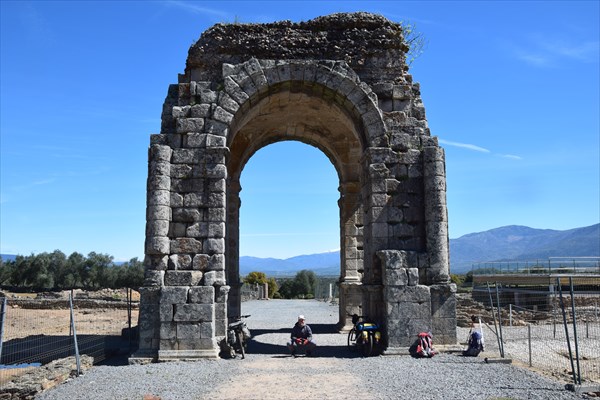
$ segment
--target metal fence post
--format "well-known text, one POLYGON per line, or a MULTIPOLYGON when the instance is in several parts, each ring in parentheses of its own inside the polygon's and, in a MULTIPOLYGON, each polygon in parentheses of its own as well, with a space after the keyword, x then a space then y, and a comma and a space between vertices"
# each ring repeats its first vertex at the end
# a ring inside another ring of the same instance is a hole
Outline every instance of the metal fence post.
POLYGON ((131 325, 132 313, 132 289, 130 288, 126 288, 127 294, 127 306, 128 328, 128 350, 131 351, 132 333, 131 325))
POLYGON ((1 364, 2 350, 4 339, 4 333, 5 321, 7 305, 7 299, 8 298, 4 297, 2 302, 1 315, 0 336, 0 362, 1 364))
POLYGON ((70 308, 70 312, 71 328, 72 329, 74 345, 76 361, 77 373, 78 377, 81 373, 80 357, 77 338, 75 323, 74 318, 73 302, 73 298, 71 294, 69 297, 70 308))
POLYGON ((509 326, 511 327, 513 326, 512 317, 512 304, 513 303, 509 304, 509 326))
POLYGON ((498 329, 496 323, 496 318, 494 310, 494 306, 490 288, 489 283, 490 282, 486 282, 490 301, 491 311, 493 319, 495 332, 497 338, 499 351, 502 358, 504 358, 502 346, 500 337, 498 333, 498 329))
POLYGON ((571 303, 573 319, 573 325, 575 346, 575 350, 577 369, 578 384, 581 384, 580 361, 578 347, 578 339, 577 330, 576 313, 574 296, 573 283, 571 275, 569 278, 570 287, 571 303))
POLYGON ((568 326, 566 315, 566 309, 565 311, 564 301, 562 293, 562 287, 560 281, 560 277, 557 277, 557 282, 559 289, 560 298, 560 302, 563 318, 563 323, 565 330, 566 340, 569 354, 569 358, 571 366, 574 384, 576 385, 577 381, 575 369, 573 361, 573 356, 569 337, 568 326))
POLYGON ((498 310, 498 321, 500 338, 501 348, 501 356, 503 359, 505 355, 504 350, 503 332, 502 329, 501 309, 500 302, 498 286, 498 282, 496 282, 495 285, 496 290, 496 294, 498 310))
POLYGON ((531 331, 531 324, 528 324, 528 341, 529 359, 529 366, 532 367, 532 350, 531 331))

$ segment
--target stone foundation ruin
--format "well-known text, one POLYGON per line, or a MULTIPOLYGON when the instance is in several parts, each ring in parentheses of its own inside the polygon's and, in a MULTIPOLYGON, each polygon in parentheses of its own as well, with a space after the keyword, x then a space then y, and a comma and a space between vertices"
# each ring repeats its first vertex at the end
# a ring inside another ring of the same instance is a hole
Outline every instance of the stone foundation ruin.
POLYGON ((339 330, 351 326, 348 314, 358 313, 383 322, 388 354, 405 353, 420 331, 432 331, 436 344, 456 344, 455 286, 449 283, 449 263, 444 151, 430 134, 418 83, 413 82, 405 61, 406 47, 401 26, 377 15, 365 13, 333 14, 297 24, 287 21, 264 24, 218 24, 208 29, 190 49, 184 73, 170 87, 163 107, 161 132, 151 136, 147 190, 147 220, 145 250, 146 279, 141 292, 140 319, 140 347, 134 358, 150 358, 158 361, 218 357, 218 343, 226 335, 227 315, 240 315, 239 242, 240 175, 248 159, 261 148, 277 141, 296 140, 319 148, 331 161, 339 176, 340 244, 341 248, 339 330))

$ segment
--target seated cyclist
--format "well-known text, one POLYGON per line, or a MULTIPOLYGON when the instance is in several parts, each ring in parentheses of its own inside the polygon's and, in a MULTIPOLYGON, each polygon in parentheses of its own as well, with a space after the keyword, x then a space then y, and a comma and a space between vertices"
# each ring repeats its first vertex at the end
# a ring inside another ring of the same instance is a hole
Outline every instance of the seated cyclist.
POLYGON ((304 348, 307 356, 312 356, 313 352, 316 347, 316 344, 313 340, 312 331, 310 327, 305 323, 305 319, 304 315, 299 315, 298 320, 292 329, 291 336, 291 340, 287 342, 287 346, 290 351, 292 356, 296 357, 296 353, 299 348, 304 348))

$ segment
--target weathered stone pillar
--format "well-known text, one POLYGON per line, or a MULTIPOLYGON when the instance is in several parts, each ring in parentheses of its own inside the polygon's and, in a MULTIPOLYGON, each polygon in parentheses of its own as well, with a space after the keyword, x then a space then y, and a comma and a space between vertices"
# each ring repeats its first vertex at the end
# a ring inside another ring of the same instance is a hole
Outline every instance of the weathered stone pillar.
POLYGON ((423 149, 424 177, 423 175, 426 196, 424 204, 425 212, 426 244, 429 261, 427 272, 427 284, 434 284, 449 283, 449 253, 447 207, 446 202, 446 182, 444 150, 439 147, 426 147, 423 149))
POLYGON ((339 319, 338 326, 339 330, 349 330, 352 326, 350 315, 354 313, 361 314, 362 296, 361 282, 363 277, 364 263, 363 256, 364 252, 363 225, 363 216, 358 185, 353 182, 340 185, 339 190, 341 195, 338 203, 340 211, 341 248, 340 253, 341 270, 339 283, 340 287, 339 319))
POLYGON ((415 342, 418 333, 424 331, 432 331, 431 302, 431 294, 429 286, 419 284, 418 255, 414 252, 391 250, 384 250, 377 253, 382 265, 384 288, 383 294, 387 309, 385 315, 385 324, 387 328, 387 346, 386 354, 407 354, 410 346, 415 342))
POLYGON ((227 275, 226 277, 228 285, 236 290, 230 290, 228 298, 228 315, 237 316, 241 315, 241 296, 240 291, 241 285, 239 273, 239 212, 241 205, 241 200, 239 196, 241 189, 239 180, 229 177, 227 187, 227 228, 226 251, 226 260, 227 264, 226 269, 227 275))

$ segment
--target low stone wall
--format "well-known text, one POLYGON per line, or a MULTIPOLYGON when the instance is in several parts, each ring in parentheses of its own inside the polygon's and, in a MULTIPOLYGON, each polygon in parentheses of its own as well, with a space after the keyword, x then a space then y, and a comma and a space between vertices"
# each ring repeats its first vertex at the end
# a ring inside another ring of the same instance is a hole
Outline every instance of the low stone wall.
MULTIPOLYGON (((59 299, 8 299, 7 303, 9 307, 17 307, 25 309, 67 309, 70 307, 69 300, 59 299)), ((126 301, 113 301, 89 299, 75 299, 72 306, 76 309, 127 309, 129 305, 126 301)), ((139 302, 132 302, 130 307, 135 309, 139 308, 139 302)))
MULTIPOLYGON (((36 395, 43 391, 54 387, 64 382, 68 379, 76 376, 77 372, 76 360, 74 356, 56 360, 45 365, 34 369, 21 376, 15 378, 0 388, 0 400, 21 400, 34 399, 36 395)), ((82 373, 90 369, 93 364, 93 357, 82 355, 80 359, 80 372, 82 373)))

